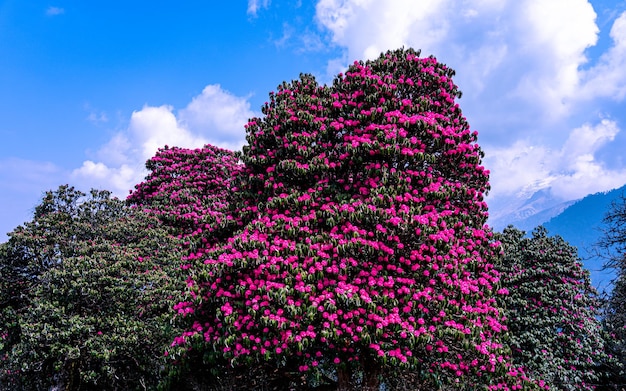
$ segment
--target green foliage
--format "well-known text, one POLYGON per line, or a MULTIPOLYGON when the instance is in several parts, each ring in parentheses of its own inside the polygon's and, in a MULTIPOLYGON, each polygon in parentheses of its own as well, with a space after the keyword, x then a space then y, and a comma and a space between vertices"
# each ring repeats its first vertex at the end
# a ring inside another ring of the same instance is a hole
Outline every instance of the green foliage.
POLYGON ((0 347, 5 359, 0 363, 0 381, 10 389, 45 389, 54 386, 64 389, 131 389, 154 388, 163 377, 164 353, 176 330, 170 323, 170 311, 175 295, 183 289, 184 282, 179 275, 180 244, 159 227, 157 221, 139 210, 130 208, 122 201, 111 197, 109 192, 92 190, 89 197, 69 186, 61 186, 57 191, 47 193, 42 202, 36 209, 33 220, 15 229, 1 251, 2 283, 2 312, 9 315, 0 325, 7 335, 0 347))
POLYGON ((500 237, 504 252, 503 262, 500 266, 503 286, 510 292, 505 298, 511 346, 514 362, 526 370, 527 374, 541 384, 546 384, 550 389, 569 390, 592 390, 600 378, 599 368, 609 360, 605 350, 605 343, 600 323, 597 318, 599 314, 599 301, 596 293, 590 283, 589 272, 583 268, 575 249, 560 237, 549 237, 544 227, 536 228, 529 239, 525 233, 509 226, 500 237))
MULTIPOLYGON (((226 240, 241 224, 243 203, 238 200, 233 190, 236 186, 245 187, 245 175, 240 175, 243 167, 235 153, 206 144, 203 148, 189 149, 174 147, 166 147, 159 150, 146 164, 149 173, 143 182, 135 186, 127 201, 132 205, 143 210, 158 219, 161 225, 173 235, 182 239, 185 253, 182 269, 186 270, 190 267, 190 263, 207 248, 226 240)), ((169 383, 175 389, 198 389, 209 383, 234 389, 239 385, 247 389, 258 383, 262 389, 269 380, 268 376, 259 375, 259 368, 249 369, 232 369, 228 360, 221 357, 196 351, 186 351, 183 362, 173 355, 169 357, 177 363, 170 372, 169 383)), ((179 292, 178 299, 182 300, 183 292, 179 292)))

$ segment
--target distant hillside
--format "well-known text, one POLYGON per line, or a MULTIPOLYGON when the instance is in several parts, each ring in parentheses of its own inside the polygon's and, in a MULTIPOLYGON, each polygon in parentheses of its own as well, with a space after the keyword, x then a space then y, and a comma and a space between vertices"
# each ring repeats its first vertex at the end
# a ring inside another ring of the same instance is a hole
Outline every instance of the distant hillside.
POLYGON ((498 231, 502 231, 506 226, 511 225, 530 234, 535 227, 542 225, 546 227, 550 235, 558 235, 562 237, 573 246, 577 247, 579 254, 586 268, 590 271, 593 285, 600 291, 605 290, 609 285, 614 276, 611 271, 602 270, 604 260, 594 255, 594 247, 601 236, 604 227, 603 220, 612 203, 618 201, 621 195, 626 195, 626 184, 618 189, 589 195, 579 200, 563 202, 552 198, 549 187, 537 191, 531 195, 521 196, 516 199, 506 200, 508 205, 493 205, 499 213, 491 216, 488 224, 498 231))
POLYGON ((609 209, 612 203, 618 200, 620 196, 626 195, 626 185, 620 188, 610 191, 588 195, 567 208, 561 213, 543 224, 550 231, 556 232, 564 238, 572 243, 576 243, 580 248, 587 248, 594 245, 601 234, 600 230, 603 225, 602 220, 609 209))
POLYGON ((602 234, 602 230, 605 226, 603 220, 613 202, 617 202, 622 195, 626 195, 626 184, 620 188, 610 191, 593 194, 585 197, 567 208, 561 213, 543 224, 552 235, 558 234, 572 245, 577 247, 586 268, 590 270, 593 284, 601 290, 605 288, 613 277, 613 273, 609 271, 602 271, 604 260, 594 256, 593 248, 598 241, 602 234))

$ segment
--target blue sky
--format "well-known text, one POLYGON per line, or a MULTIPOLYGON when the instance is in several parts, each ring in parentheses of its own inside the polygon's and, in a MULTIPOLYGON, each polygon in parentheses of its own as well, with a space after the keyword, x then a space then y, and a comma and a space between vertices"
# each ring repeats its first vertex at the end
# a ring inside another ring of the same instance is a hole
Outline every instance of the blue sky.
POLYGON ((311 73, 325 83, 355 60, 376 57, 380 52, 404 46, 421 49, 424 55, 432 54, 458 72, 455 80, 465 95, 459 102, 486 153, 485 164, 492 172, 489 200, 493 216, 539 189, 548 188, 556 199, 569 200, 626 184, 626 1, 607 0, 386 0, 339 0, 299 1, 257 0, 222 2, 187 1, 171 2, 0 0, 0 231, 6 233, 29 218, 42 193, 66 182, 86 191, 91 187, 108 189, 123 197, 145 174, 142 164, 164 144, 193 147, 209 143, 236 150, 245 142, 244 123, 257 114, 268 95, 280 82, 297 78, 300 73, 311 73))

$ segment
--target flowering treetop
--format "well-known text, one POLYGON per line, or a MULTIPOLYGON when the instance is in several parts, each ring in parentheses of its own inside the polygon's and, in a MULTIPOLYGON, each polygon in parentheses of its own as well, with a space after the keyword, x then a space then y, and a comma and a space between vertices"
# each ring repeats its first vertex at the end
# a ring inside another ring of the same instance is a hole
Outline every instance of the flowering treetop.
POLYGON ((206 231, 214 243, 224 236, 228 236, 231 229, 238 224, 240 216, 231 212, 232 191, 233 183, 243 168, 233 152, 206 144, 203 148, 189 149, 166 146, 145 164, 150 172, 145 181, 135 186, 135 190, 128 197, 129 203, 138 205, 158 215, 162 222, 180 236, 185 237, 194 236, 206 231))

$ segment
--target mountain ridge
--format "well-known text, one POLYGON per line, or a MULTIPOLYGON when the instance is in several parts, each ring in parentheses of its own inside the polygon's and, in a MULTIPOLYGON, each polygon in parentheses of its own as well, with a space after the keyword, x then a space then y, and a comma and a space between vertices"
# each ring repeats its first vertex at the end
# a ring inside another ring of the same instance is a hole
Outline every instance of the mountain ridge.
POLYGON ((590 194, 578 200, 564 201, 558 201, 551 197, 549 188, 540 190, 524 201, 514 210, 500 216, 491 224, 496 231, 500 231, 510 224, 530 234, 535 227, 543 225, 551 236, 557 235, 561 237, 578 250, 578 254, 584 265, 590 272, 592 283, 599 292, 610 290, 611 282, 615 275, 613 271, 604 269, 604 259, 599 256, 595 250, 595 246, 603 234, 603 230, 607 228, 604 222, 604 218, 613 203, 618 202, 620 198, 626 196, 626 184, 618 188, 607 191, 590 194))

